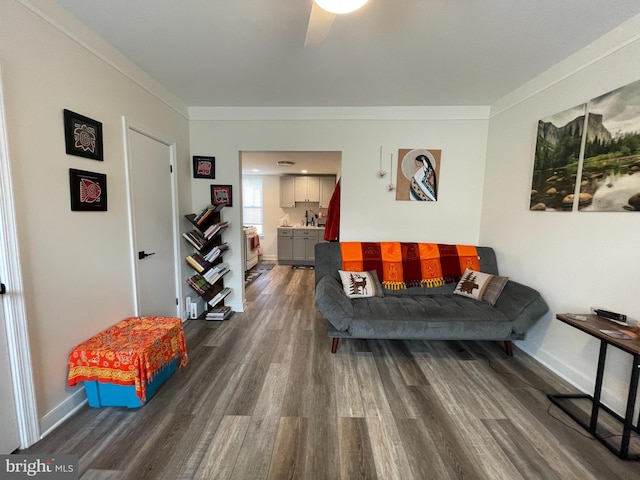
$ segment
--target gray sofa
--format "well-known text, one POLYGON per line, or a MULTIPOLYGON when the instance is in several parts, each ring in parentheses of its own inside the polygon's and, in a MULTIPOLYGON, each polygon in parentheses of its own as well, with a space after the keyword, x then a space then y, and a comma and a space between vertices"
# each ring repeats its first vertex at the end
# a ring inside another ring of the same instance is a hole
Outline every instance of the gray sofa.
MULTIPOLYGON (((456 282, 433 288, 413 287, 401 290, 384 290, 384 296, 350 299, 344 292, 338 272, 342 267, 340 244, 336 242, 315 244, 315 305, 327 321, 328 336, 332 338, 332 353, 336 352, 340 338, 382 339, 457 340, 473 340, 504 341, 507 354, 512 355, 512 340, 523 339, 527 330, 549 310, 547 304, 537 291, 509 279, 494 307, 487 303, 453 293, 456 282)), ((477 247, 481 271, 498 276, 498 269, 494 250, 489 247, 477 247)))

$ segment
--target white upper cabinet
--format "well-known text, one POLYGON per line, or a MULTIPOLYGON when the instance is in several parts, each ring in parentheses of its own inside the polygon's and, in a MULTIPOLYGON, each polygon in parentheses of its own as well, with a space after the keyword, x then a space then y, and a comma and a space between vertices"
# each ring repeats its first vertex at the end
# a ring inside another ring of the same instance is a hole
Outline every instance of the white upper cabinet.
POLYGON ((295 202, 319 202, 320 196, 320 182, 318 176, 294 176, 294 196, 295 202))

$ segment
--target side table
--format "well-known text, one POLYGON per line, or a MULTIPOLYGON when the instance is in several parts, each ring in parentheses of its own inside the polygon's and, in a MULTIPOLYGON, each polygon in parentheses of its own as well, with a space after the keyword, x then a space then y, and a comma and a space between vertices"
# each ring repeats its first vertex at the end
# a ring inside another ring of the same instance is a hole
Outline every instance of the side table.
POLYGON ((570 317, 565 314, 556 314, 557 319, 590 335, 600 340, 600 348, 596 376, 595 386, 593 395, 581 394, 549 394, 548 398, 574 420, 619 457, 626 460, 640 460, 640 454, 630 454, 629 450, 631 434, 632 431, 640 433, 640 415, 637 422, 634 426, 633 421, 640 371, 640 339, 622 339, 611 337, 600 330, 622 330, 616 323, 610 322, 595 315, 585 314, 586 320, 581 320, 570 317), (625 414, 624 418, 617 414, 600 402, 607 348, 609 344, 632 355, 633 359, 625 414), (624 425, 619 448, 611 439, 621 435, 602 435, 598 430, 598 416, 601 408, 624 425), (587 423, 562 402, 568 399, 588 399, 591 403, 591 414, 587 423))

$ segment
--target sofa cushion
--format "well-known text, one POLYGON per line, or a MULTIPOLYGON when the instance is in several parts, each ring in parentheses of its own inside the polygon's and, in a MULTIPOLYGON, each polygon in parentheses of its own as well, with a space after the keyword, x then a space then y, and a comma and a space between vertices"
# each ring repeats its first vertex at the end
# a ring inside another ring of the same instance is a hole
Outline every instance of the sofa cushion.
POLYGON ((354 316, 351 320, 348 330, 351 335, 358 338, 445 338, 452 339, 475 338, 486 338, 489 331, 492 338, 507 338, 513 329, 510 320, 501 312, 488 304, 453 294, 444 295, 404 296, 390 296, 355 299, 351 300, 354 310, 354 316))
POLYGON ((384 295, 383 290, 375 270, 364 272, 356 272, 339 270, 342 286, 345 293, 349 298, 363 298, 384 295))
POLYGON ((508 277, 502 277, 472 270, 467 268, 463 274, 454 291, 455 294, 473 298, 487 303, 493 306, 502 292, 505 286, 508 281, 508 277))

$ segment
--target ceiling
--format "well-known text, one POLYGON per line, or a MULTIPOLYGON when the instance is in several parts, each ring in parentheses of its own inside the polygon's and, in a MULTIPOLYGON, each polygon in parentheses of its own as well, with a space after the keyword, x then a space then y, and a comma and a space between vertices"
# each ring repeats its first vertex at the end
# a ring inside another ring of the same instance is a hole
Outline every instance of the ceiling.
POLYGON ((244 151, 241 153, 242 171, 243 175, 275 175, 298 174, 332 174, 339 175, 341 168, 341 152, 333 151, 323 151, 319 152, 315 151, 270 151, 266 152, 244 151), (292 166, 284 167, 276 165, 280 161, 287 161, 295 163, 292 166))
POLYGON ((324 43, 317 46, 303 46, 313 0, 55 0, 63 7, 134 62, 189 106, 400 106, 489 105, 631 17, 640 14, 640 0, 371 0, 359 11, 336 18, 324 43))

